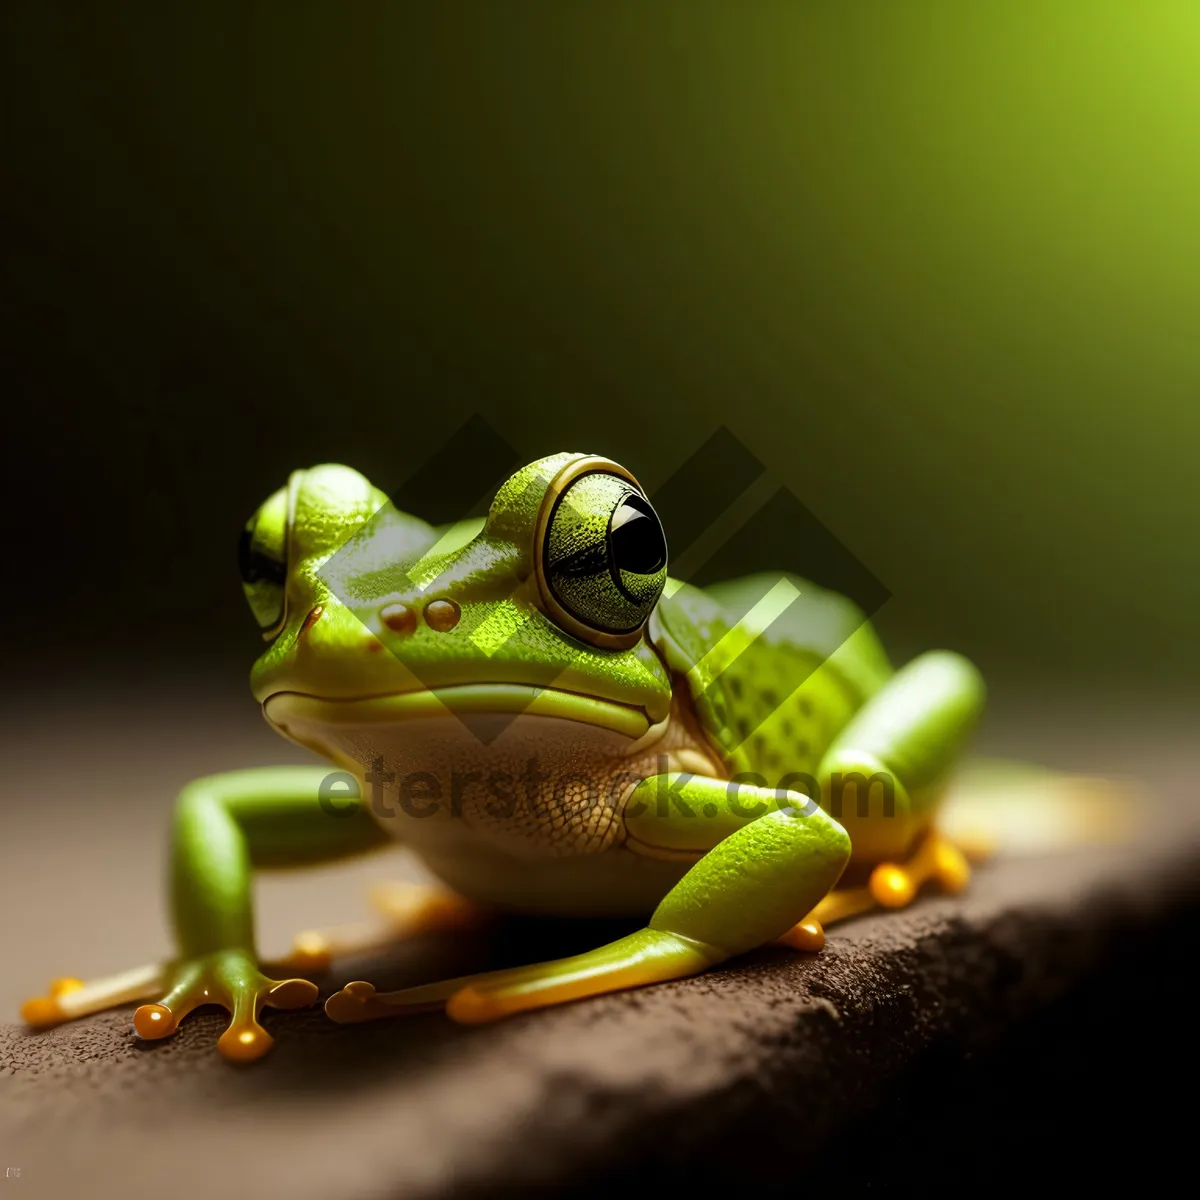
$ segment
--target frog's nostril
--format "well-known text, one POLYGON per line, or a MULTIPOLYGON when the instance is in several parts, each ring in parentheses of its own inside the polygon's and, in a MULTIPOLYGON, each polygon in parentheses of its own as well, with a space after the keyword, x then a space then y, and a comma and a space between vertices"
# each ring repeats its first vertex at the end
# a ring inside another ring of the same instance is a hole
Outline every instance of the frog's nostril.
POLYGON ((416 612, 408 605, 403 603, 393 603, 385 606, 380 612, 380 618, 385 626, 392 631, 398 633, 410 633, 416 628, 417 620, 416 612))
POLYGON ((319 604, 312 608, 303 621, 300 631, 301 635, 305 634, 313 627, 323 614, 323 606, 319 604))
POLYGON ((429 627, 437 631, 442 632, 450 630, 460 621, 461 611, 458 604, 451 600, 434 600, 429 603, 424 610, 425 620, 429 627))

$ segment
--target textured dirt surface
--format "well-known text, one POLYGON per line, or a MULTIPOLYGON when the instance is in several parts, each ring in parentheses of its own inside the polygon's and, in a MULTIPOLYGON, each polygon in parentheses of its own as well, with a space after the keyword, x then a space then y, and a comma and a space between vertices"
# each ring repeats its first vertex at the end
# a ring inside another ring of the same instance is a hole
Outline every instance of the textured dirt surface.
POLYGON ((217 1017, 198 1016, 171 1042, 147 1048, 131 1045, 127 1009, 33 1036, 8 1026, 0 1040, 0 1055, 7 1066, 2 1113, 4 1142, 32 1187, 130 1196, 211 1194, 236 1176, 238 1188, 286 1189, 288 1196, 438 1195, 546 1182, 617 1183, 644 1170, 754 1178, 803 1140, 806 1157, 880 1103, 903 1073, 924 1056, 978 1054, 1003 1030, 1086 980, 1113 953, 1186 903, 1193 859, 1171 855, 1133 871, 1119 856, 1096 852, 994 866, 981 873, 969 899, 926 901, 905 915, 865 918, 845 927, 818 957, 772 952, 701 978, 534 1015, 490 1028, 461 1030, 437 1014, 347 1029, 331 1026, 318 1011, 275 1018, 276 1052, 253 1070, 231 1069, 212 1054, 217 1017), (742 1164, 736 1147, 755 1148, 742 1164))
MULTIPOLYGON (((865 917, 835 929, 819 957, 769 950, 703 977, 533 1014, 490 1027, 463 1029, 434 1014, 349 1028, 331 1025, 318 1010, 266 1016, 278 1044, 270 1057, 250 1069, 229 1067, 212 1050, 220 1018, 199 1013, 168 1042, 139 1047, 129 1038, 129 1008, 35 1035, 9 1024, 0 1033, 0 1166, 18 1168, 27 1195, 200 1196, 216 1193, 354 1197, 506 1194, 544 1183, 585 1193, 658 1178, 793 1192, 800 1178, 878 1177, 866 1154, 907 1157, 914 1138, 966 1146, 960 1124, 991 1097, 1052 1095, 1047 1047, 1082 1029, 1081 1062, 1119 1065, 1131 1028, 1145 1028, 1150 997, 1155 1061, 1184 1054, 1182 1012, 1169 1006, 1180 958, 1158 948, 1195 913, 1198 848, 1191 770, 1184 755, 1163 785, 1179 800, 1157 809, 1150 838, 1136 849, 1094 849, 989 864, 962 899, 930 897, 904 913, 865 917), (1008 1080, 953 1084, 964 1063, 994 1061, 1009 1058, 1008 1080), (1060 1021, 1020 1058, 1010 1038, 1049 1018, 1060 1021), (1079 1007, 1099 988, 1116 1010, 1079 1007)), ((368 977, 383 985, 593 944, 612 930, 546 924, 516 928, 485 944, 424 942, 374 961, 339 964, 324 990, 347 978, 368 977)), ((1103 1098, 1114 1142, 1129 1130, 1128 1096, 1103 1098)), ((22 855, 17 869, 36 879, 38 857, 22 855)), ((884 1167, 890 1178, 911 1181, 912 1166, 884 1167)), ((1075 1093, 1091 1089, 1074 1062, 1075 1093)), ((32 850, 38 831, 15 822, 32 850)), ((11 900, 15 931, 25 913, 11 900)))

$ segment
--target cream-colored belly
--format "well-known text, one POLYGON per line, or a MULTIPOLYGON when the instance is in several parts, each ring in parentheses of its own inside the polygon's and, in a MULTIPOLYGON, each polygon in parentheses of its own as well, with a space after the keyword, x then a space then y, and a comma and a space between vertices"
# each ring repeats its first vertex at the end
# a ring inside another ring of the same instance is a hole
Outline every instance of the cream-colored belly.
POLYGON ((364 797, 379 826, 414 850, 434 873, 455 890, 476 902, 530 912, 570 915, 623 915, 650 912, 691 863, 647 858, 628 850, 622 813, 628 796, 639 781, 669 769, 716 775, 719 767, 685 722, 674 717, 657 737, 635 741, 616 731, 547 715, 471 718, 450 714, 386 723, 315 719, 306 721, 267 702, 267 717, 287 736, 322 753, 361 781, 364 797))
POLYGON ((648 916, 684 873, 691 863, 642 857, 619 845, 598 854, 532 860, 516 858, 479 839, 467 838, 456 844, 414 846, 428 867, 449 887, 479 904, 530 914, 570 916, 648 916))

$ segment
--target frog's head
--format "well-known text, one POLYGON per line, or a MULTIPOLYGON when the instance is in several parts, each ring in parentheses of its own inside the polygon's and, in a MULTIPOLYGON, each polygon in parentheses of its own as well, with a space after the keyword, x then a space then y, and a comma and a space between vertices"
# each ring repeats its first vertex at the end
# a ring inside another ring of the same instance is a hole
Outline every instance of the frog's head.
POLYGON ((262 505, 244 530, 240 555, 245 592, 268 645, 252 670, 252 686, 270 721, 288 735, 336 758, 348 758, 313 729, 388 724, 424 717, 541 715, 635 739, 668 715, 670 679, 645 630, 666 581, 666 543, 660 523, 635 477, 614 462, 593 456, 559 453, 520 469, 500 487, 486 518, 437 530, 393 507, 386 495, 350 468, 328 464, 297 473, 262 505))

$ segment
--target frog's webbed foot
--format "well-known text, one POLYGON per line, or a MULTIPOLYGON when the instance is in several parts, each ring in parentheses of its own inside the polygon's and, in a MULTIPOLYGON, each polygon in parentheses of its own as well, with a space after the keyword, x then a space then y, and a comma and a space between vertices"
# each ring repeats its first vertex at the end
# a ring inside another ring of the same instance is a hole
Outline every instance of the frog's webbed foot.
POLYGON ((264 1006, 290 1010, 315 1003, 319 991, 315 984, 300 978, 274 980, 261 973, 252 956, 240 951, 228 951, 180 963, 153 965, 88 983, 72 979, 55 980, 47 996, 31 999, 22 1006, 21 1017, 33 1028, 44 1028, 130 1002, 158 999, 152 1003, 143 1003, 134 1013, 133 1023, 136 1036, 152 1041, 174 1033, 182 1019, 203 1005, 221 1005, 231 1013, 231 1022, 217 1043, 220 1053, 234 1061, 248 1061, 262 1056, 274 1042, 257 1019, 264 1006))
POLYGON ((352 923, 321 930, 308 930, 297 935, 288 955, 271 965, 308 975, 326 970, 335 958, 384 948, 397 942, 429 934, 475 928, 486 921, 489 913, 458 894, 438 885, 404 881, 392 881, 374 886, 369 893, 370 904, 382 919, 378 921, 352 923))
POLYGON ((217 1042, 217 1048, 225 1058, 239 1062, 251 1061, 260 1057, 270 1049, 274 1041, 258 1021, 262 1008, 295 1009, 314 1004, 319 990, 311 981, 298 978, 279 980, 271 979, 261 972, 252 956, 240 951, 226 951, 180 964, 173 970, 170 989, 157 1003, 143 1004, 134 1013, 134 1030, 139 1037, 149 1040, 165 1037, 175 1033, 181 1020, 199 1007, 215 1004, 225 1008, 231 1016, 228 1026, 217 1042))
POLYGON ((921 839, 911 857, 903 864, 883 863, 875 867, 868 880, 867 888, 874 903, 885 908, 898 908, 908 906, 925 883, 932 882, 943 892, 954 895, 963 891, 970 881, 971 869, 967 858, 957 845, 935 830, 930 830, 921 839))
POLYGON ((326 1000, 324 1007, 326 1014, 338 1024, 358 1023, 388 1017, 442 1009, 447 999, 439 985, 379 994, 371 983, 356 980, 348 984, 326 1000), (423 1003, 419 994, 426 990, 437 993, 423 1003), (418 993, 418 999, 407 998, 409 993, 418 993))
MULTIPOLYGON (((925 883, 933 883, 944 893, 957 894, 967 888, 972 870, 966 853, 954 842, 936 830, 930 830, 921 839, 912 855, 902 863, 881 863, 872 870, 865 886, 835 889, 823 898, 803 921, 778 940, 797 949, 809 951, 819 950, 824 942, 823 926, 846 919, 880 907, 894 909, 908 906, 925 883)), ((978 859, 986 856, 981 846, 972 849, 971 857, 978 859)))

